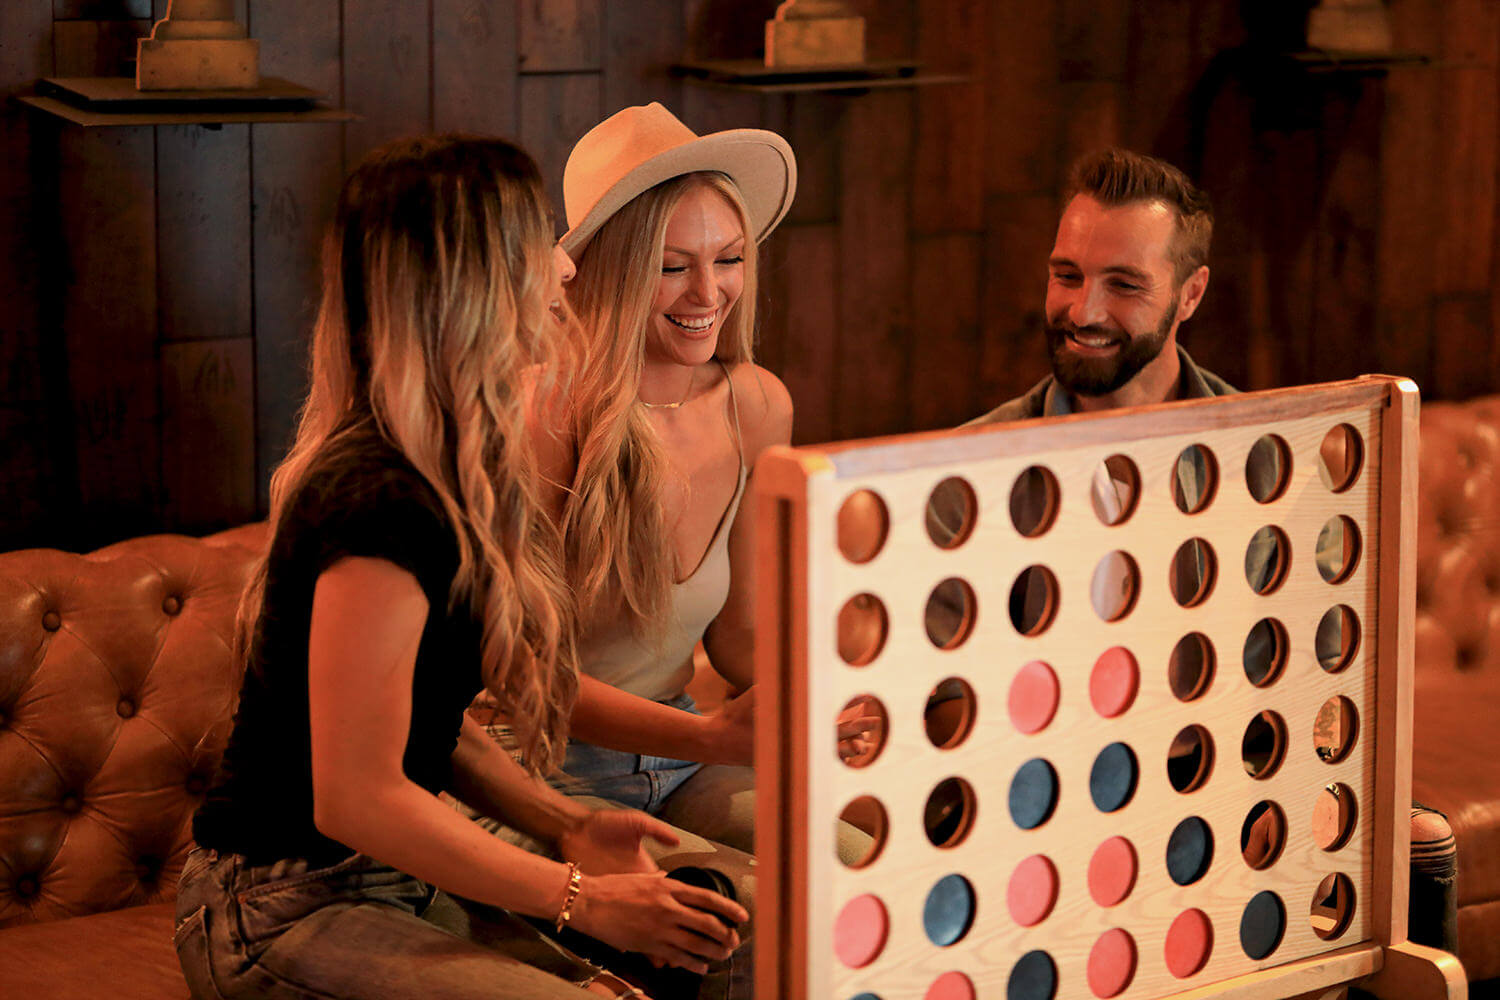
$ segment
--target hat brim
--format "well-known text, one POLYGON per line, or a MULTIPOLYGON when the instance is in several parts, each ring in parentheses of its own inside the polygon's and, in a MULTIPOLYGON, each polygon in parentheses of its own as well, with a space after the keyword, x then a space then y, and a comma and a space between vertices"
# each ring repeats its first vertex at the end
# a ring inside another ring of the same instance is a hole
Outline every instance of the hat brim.
POLYGON ((782 137, 768 130, 740 129, 710 134, 669 149, 639 164, 604 193, 579 222, 563 235, 558 244, 575 262, 600 227, 634 198, 663 182, 688 173, 711 171, 724 173, 735 183, 745 204, 757 244, 766 238, 788 211, 796 188, 796 167, 794 153, 782 137))

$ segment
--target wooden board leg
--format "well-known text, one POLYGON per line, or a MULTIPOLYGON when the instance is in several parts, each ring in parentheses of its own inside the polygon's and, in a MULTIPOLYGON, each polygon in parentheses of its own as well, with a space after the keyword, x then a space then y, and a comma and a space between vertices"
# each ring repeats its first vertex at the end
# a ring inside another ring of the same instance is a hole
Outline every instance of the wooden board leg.
POLYGON ((1434 1000, 1439 997, 1448 1000, 1467 1000, 1468 994, 1466 975, 1458 959, 1450 953, 1407 941, 1385 949, 1385 964, 1381 971, 1358 983, 1359 987, 1384 1000, 1434 1000))
POLYGON ((1339 986, 1332 988, 1316 990, 1290 998, 1290 1000, 1348 1000, 1348 986, 1339 986))

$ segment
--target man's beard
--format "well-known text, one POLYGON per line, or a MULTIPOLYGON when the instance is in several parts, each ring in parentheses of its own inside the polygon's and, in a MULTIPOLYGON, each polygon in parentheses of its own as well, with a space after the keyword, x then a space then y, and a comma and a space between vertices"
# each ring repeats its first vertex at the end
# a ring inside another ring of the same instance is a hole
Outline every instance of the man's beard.
POLYGON ((1116 392, 1127 384, 1161 354, 1177 315, 1181 290, 1174 293, 1155 330, 1139 336, 1128 336, 1118 352, 1108 357, 1083 357, 1069 349, 1067 342, 1070 334, 1076 333, 1117 336, 1117 332, 1100 327, 1077 327, 1070 323, 1049 324, 1045 332, 1054 377, 1065 388, 1076 395, 1101 396, 1116 392))

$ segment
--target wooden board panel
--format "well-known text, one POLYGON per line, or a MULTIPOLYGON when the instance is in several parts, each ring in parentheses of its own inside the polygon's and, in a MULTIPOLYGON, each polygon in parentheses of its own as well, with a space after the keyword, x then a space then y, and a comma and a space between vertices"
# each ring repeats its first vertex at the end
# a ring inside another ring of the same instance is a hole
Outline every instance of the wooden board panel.
POLYGON ((159 503, 158 376, 156 353, 156 275, 153 136, 149 127, 100 130, 61 130, 60 217, 65 256, 60 329, 67 351, 68 381, 73 425, 80 544, 88 546, 152 529, 159 503))
POLYGON ((649 4, 642 2, 630 5, 604 5, 602 9, 602 28, 603 114, 608 115, 623 107, 659 102, 675 113, 681 114, 683 84, 669 74, 669 68, 682 59, 686 44, 685 10, 680 0, 655 0, 649 4))
POLYGON ((839 286, 838 233, 833 226, 783 226, 786 264, 781 274, 782 300, 770 306, 784 316, 785 337, 778 371, 795 405, 794 440, 800 443, 833 440, 835 433, 833 401, 837 385, 835 359, 837 332, 840 328, 837 290, 839 286))
POLYGON ((603 0, 519 0, 519 68, 524 73, 598 71, 602 66, 603 0))
POLYGON ((949 234, 912 240, 912 294, 914 314, 921 318, 921 329, 913 351, 910 371, 912 430, 930 430, 956 426, 982 413, 975 374, 979 370, 982 350, 979 316, 981 294, 979 284, 984 239, 979 234, 949 234))
POLYGON ((237 339, 166 344, 162 349, 162 482, 165 519, 161 529, 200 534, 252 520, 256 510, 255 481, 254 349, 249 337, 237 339))
POLYGON ((438 131, 461 130, 491 135, 514 136, 517 131, 517 0, 432 0, 433 130, 438 131))
POLYGON ((909 219, 913 98, 908 92, 888 91, 870 95, 851 104, 843 120, 840 200, 838 309, 835 415, 835 434, 840 437, 862 437, 895 432, 910 426, 910 386, 906 376, 914 342, 910 287, 909 219))
POLYGON ((155 129, 157 164, 157 247, 161 263, 157 277, 161 340, 237 339, 251 336, 251 242, 249 126, 231 125, 216 130, 195 126, 166 126, 155 129))
POLYGON ((343 0, 343 104, 365 119, 345 127, 345 160, 352 164, 360 155, 392 138, 431 131, 431 112, 429 11, 426 3, 414 4, 404 0, 343 0))
POLYGON ((1379 967, 1378 947, 1401 940, 1405 861, 1398 848, 1409 800, 1400 748, 1410 733, 1411 632, 1398 627, 1413 601, 1409 527, 1411 492, 1387 478, 1411 468, 1416 424, 1388 400, 1394 380, 1373 380, 949 435, 924 435, 767 456, 755 507, 783 544, 761 555, 763 633, 756 675, 767 704, 756 739, 761 767, 783 766, 760 805, 761 905, 782 914, 787 931, 758 956, 758 980, 790 1000, 862 993, 919 998, 939 976, 957 970, 970 977, 978 995, 999 994, 1021 953, 1043 948, 1059 973, 1059 996, 1084 996, 1090 947, 1111 927, 1133 933, 1133 974, 1110 993, 1131 1000, 1176 996, 1284 997, 1367 974, 1379 967), (1296 559, 1269 597, 1248 591, 1239 559, 1253 524, 1281 524, 1294 550, 1308 553, 1328 516, 1352 517, 1361 530, 1363 553, 1348 575, 1330 584, 1308 559, 1296 559), (889 721, 879 755, 860 768, 840 765, 831 725, 842 704, 863 694, 881 699, 889 721), (1007 589, 1022 568, 1041 563, 1054 572, 1061 595, 1049 627, 1038 636, 1019 636, 1006 621, 1007 589), (834 859, 831 836, 842 805, 869 795, 884 805, 882 848, 867 867, 842 867, 834 859), (925 734, 923 703, 936 678, 963 677, 984 724, 937 750, 925 734), (1088 501, 1095 464, 1115 453, 1130 454, 1141 474, 1137 508, 1123 527, 1102 525, 1088 501), (1061 698, 1031 736, 1007 726, 1008 688, 1021 663, 1045 659, 1061 681, 1061 698), (1201 606, 1178 608, 1165 585, 1173 550, 1188 536, 1204 538, 1222 553, 1218 581, 1201 606), (1017 863, 1032 853, 1048 855, 1061 877, 1057 895, 1036 926, 1021 927, 1000 898, 1017 863), (1034 539, 1019 536, 1006 516, 1015 476, 1034 463, 1055 474, 1062 499, 1050 527, 1034 539), (859 488, 877 491, 889 520, 874 558, 844 559, 834 546, 840 504, 859 488), (1007 788, 1022 761, 1043 756, 1061 777, 1061 792, 1039 826, 1022 831, 1007 818, 1007 788), (931 543, 923 507, 936 482, 961 474, 975 491, 973 530, 948 551, 931 543), (1171 501, 1174 458, 1190 442, 1212 448, 1225 477, 1207 508, 1187 520, 1171 501), (1099 620, 1089 598, 1095 559, 1127 547, 1139 568, 1139 596, 1118 624, 1099 620), (1208 634, 1221 652, 1208 688, 1186 703, 1171 696, 1164 668, 1171 648, 1190 629, 1208 634), (1111 835, 1131 838, 1139 868, 1119 906, 1091 900, 1084 875, 1096 844, 1111 835), (921 608, 935 582, 965 578, 976 608, 954 649, 934 650, 921 608), (924 898, 937 879, 959 873, 978 899, 956 942, 923 939, 924 898), (1253 687, 1237 662, 1244 635, 1265 615, 1282 621, 1290 638, 1287 668, 1269 684, 1253 687), (1130 700, 1106 718, 1090 702, 1089 663, 1116 643, 1129 645, 1140 672, 1130 700), (1091 803, 1093 753, 1113 740, 1131 747, 1140 770, 1126 805, 1106 815, 1091 803), (1172 824, 1189 815, 1203 817, 1213 834, 1213 854, 1200 881, 1173 885, 1163 865, 1172 824), (860 960, 834 958, 833 928, 841 906, 865 893, 878 897, 889 928, 860 960), (1283 437, 1293 459, 1285 491, 1265 506, 1252 499, 1243 476, 1251 443, 1269 428, 1283 437), (861 593, 881 602, 881 645, 869 662, 852 667, 839 658, 841 604, 861 593), (1318 480, 1317 458, 1325 431, 1342 422, 1359 429, 1366 461, 1349 489, 1335 495, 1318 480), (1161 944, 1169 922, 1189 907, 1204 910, 1214 929, 1202 968, 1169 975, 1161 944), (1254 871, 1240 856, 1242 823, 1258 799, 1276 802, 1288 820, 1285 844, 1268 868, 1254 871), (1164 778, 1175 732, 1187 724, 1201 725, 1217 749, 1202 788, 1179 792, 1164 778), (1278 713, 1288 734, 1277 769, 1255 782, 1234 759, 1247 723, 1266 710, 1278 713), (1266 889, 1284 902, 1285 929, 1266 957, 1248 958, 1237 935, 1243 906, 1266 889), (1311 837, 1313 803, 1334 780, 1355 796, 1359 810, 1347 843, 1324 851, 1311 837), (1362 641, 1334 671, 1319 669, 1312 638, 1326 609, 1344 604, 1360 618, 1362 641), (1350 924, 1323 941, 1307 916, 1320 878, 1335 870, 1351 878, 1355 901, 1350 924), (969 822, 951 843, 932 844, 927 792, 955 775, 970 783, 969 822), (1317 708, 1333 696, 1348 698, 1360 721, 1347 754, 1326 762, 1313 746, 1317 708))
POLYGON ((1079 157, 1107 146, 1121 145, 1123 105, 1125 94, 1124 85, 1111 81, 1087 81, 1064 84, 1058 88, 1057 100, 1064 122, 1061 130, 1057 185, 1059 191, 1065 190, 1072 165, 1079 157))
POLYGON ((51 75, 63 77, 120 76, 134 76, 137 40, 150 33, 151 21, 144 20, 100 20, 56 21, 53 34, 53 69, 51 75))
POLYGON ((1059 212, 1053 194, 991 196, 986 205, 986 229, 981 286, 984 295, 981 354, 978 385, 978 415, 1024 392, 1049 371, 1043 333, 1047 261, 1054 241, 1059 212))
MULTIPOLYGON (((269 476, 290 443, 296 413, 305 393, 306 347, 319 296, 319 245, 331 216, 343 170, 343 129, 280 124, 251 127, 253 189, 252 252, 254 314, 257 512, 264 514, 268 506, 269 476)), ((340 0, 255 0, 251 13, 252 28, 261 40, 265 59, 275 58, 276 73, 329 93, 335 101, 340 101, 340 0)))
POLYGON ((581 136, 601 120, 601 77, 597 74, 523 75, 520 79, 520 142, 536 160, 542 174, 548 196, 558 209, 557 222, 559 235, 567 228, 563 212, 562 181, 564 167, 573 146, 581 136))

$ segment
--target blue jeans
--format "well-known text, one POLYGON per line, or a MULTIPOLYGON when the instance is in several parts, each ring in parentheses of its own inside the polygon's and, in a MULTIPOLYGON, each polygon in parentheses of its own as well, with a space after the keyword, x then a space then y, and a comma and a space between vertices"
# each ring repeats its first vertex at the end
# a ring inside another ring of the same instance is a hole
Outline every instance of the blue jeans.
MULTIPOLYGON (((330 866, 315 867, 300 858, 253 866, 239 856, 198 848, 189 856, 179 882, 174 943, 194 1000, 330 1000, 449 1000, 579 1000, 591 981, 613 982, 613 978, 565 950, 510 912, 458 899, 359 853, 330 866)), ((616 995, 632 995, 621 985, 616 995)))

